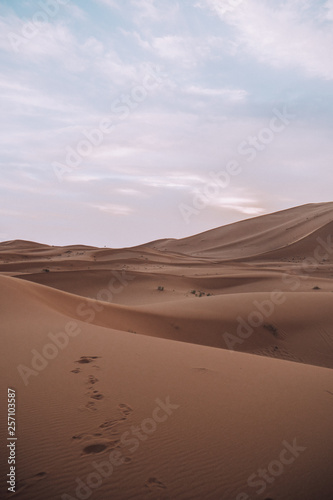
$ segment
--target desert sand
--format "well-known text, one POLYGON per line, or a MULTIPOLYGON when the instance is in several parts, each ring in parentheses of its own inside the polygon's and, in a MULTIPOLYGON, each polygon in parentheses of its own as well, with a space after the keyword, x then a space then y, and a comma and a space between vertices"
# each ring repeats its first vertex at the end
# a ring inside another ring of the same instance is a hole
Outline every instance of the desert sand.
POLYGON ((180 240, 165 239, 126 249, 102 249, 80 245, 58 247, 18 240, 0 243, 1 327, 2 344, 1 393, 5 408, 8 386, 16 391, 16 493, 7 492, 8 457, 6 408, 0 423, 2 439, 1 497, 28 500, 110 499, 333 500, 333 417, 333 203, 307 205, 235 223, 180 240))

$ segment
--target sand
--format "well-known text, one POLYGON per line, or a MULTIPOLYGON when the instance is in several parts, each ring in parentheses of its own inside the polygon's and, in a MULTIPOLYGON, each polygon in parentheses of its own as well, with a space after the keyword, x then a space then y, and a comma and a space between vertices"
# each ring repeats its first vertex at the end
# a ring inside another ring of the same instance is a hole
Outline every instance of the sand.
POLYGON ((16 390, 16 494, 7 492, 6 475, 9 471, 5 409, 0 425, 2 437, 1 498, 34 499, 107 499, 333 500, 331 465, 333 456, 333 324, 333 203, 308 205, 236 223, 180 240, 166 239, 131 248, 111 249, 82 246, 56 247, 18 240, 0 243, 0 300, 2 345, 1 392, 5 407, 8 386, 16 390))

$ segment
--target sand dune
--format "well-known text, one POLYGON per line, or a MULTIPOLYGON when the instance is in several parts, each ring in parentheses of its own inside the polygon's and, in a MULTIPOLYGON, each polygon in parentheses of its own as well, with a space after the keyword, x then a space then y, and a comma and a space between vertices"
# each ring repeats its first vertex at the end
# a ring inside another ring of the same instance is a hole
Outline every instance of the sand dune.
MULTIPOLYGON (((331 240, 333 225, 333 203, 305 206, 237 223, 181 240, 165 240, 125 249, 100 249, 83 245, 56 247, 18 240, 0 243, 0 294, 1 332, 4 348, 1 383, 2 395, 12 386, 17 390, 17 491, 12 498, 30 500, 88 498, 95 499, 188 499, 245 500, 260 498, 278 500, 332 500, 333 482, 331 475, 333 398, 332 368, 333 364, 333 276, 331 240)), ((1 498, 10 498, 6 491, 7 452, 2 453, 1 498)), ((5 419, 0 425, 3 436, 7 433, 5 419)))
POLYGON ((68 317, 88 322, 94 325, 118 330, 230 350, 235 350, 333 368, 333 329, 331 312, 333 308, 333 294, 328 292, 319 294, 315 292, 305 293, 252 293, 226 294, 215 296, 163 302, 142 306, 126 306, 88 299, 9 277, 0 277, 1 287, 4 291, 3 306, 10 311, 10 304, 25 303, 25 297, 29 296, 29 311, 37 303, 37 309, 44 305, 68 317))
POLYGON ((243 221, 225 226, 193 236, 179 240, 165 240, 154 242, 148 245, 164 251, 176 251, 191 255, 206 256, 223 260, 256 256, 269 251, 285 247, 313 233, 327 224, 332 223, 333 203, 324 203, 322 204, 311 204, 243 221))

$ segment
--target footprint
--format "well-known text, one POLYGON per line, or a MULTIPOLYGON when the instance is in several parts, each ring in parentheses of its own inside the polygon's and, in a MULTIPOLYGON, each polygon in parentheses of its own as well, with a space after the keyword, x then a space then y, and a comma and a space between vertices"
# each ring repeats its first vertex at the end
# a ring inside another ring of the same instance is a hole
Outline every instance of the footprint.
MULTIPOLYGON (((120 421, 116 419, 114 420, 108 420, 102 423, 99 427, 103 429, 108 429, 116 426, 119 422, 120 421)), ((119 420, 125 420, 125 418, 123 418, 119 420)))
POLYGON ((120 441, 119 439, 115 439, 117 440, 109 441, 108 447, 112 449, 120 447, 119 446, 120 441))
POLYGON ((118 408, 122 415, 117 418, 110 419, 103 422, 99 427, 101 429, 115 433, 116 432, 115 428, 124 421, 127 420, 128 416, 133 412, 133 409, 128 405, 123 403, 118 405, 118 408))
POLYGON ((166 489, 166 486, 160 481, 156 478, 154 477, 150 477, 144 485, 150 489, 154 489, 157 488, 162 489, 166 489))
POLYGON ((84 364, 92 362, 93 361, 88 358, 82 357, 81 358, 81 359, 75 362, 77 363, 84 364))
POLYGON ((88 384, 93 385, 98 382, 98 379, 93 375, 89 375, 88 380, 88 384))
POLYGON ((80 440, 85 439, 85 440, 89 439, 92 440, 92 438, 97 437, 101 437, 102 435, 102 433, 95 433, 92 435, 83 433, 81 434, 73 435, 72 438, 74 440, 80 440))
POLYGON ((95 406, 95 403, 93 402, 89 402, 85 405, 85 409, 86 408, 90 410, 95 411, 97 410, 95 406))
POLYGON ((83 449, 83 455, 92 454, 96 454, 101 453, 107 449, 113 449, 118 448, 120 444, 120 440, 118 439, 114 439, 116 440, 111 440, 102 442, 98 442, 87 444, 83 449))
POLYGON ((76 361, 76 363, 85 364, 93 362, 93 360, 97 359, 100 357, 98 356, 81 356, 80 360, 76 361))
POLYGON ((100 400, 104 398, 103 394, 99 393, 96 391, 93 391, 97 393, 91 395, 90 397, 97 400, 100 400))
POLYGON ((195 371, 197 371, 201 373, 204 373, 210 371, 206 368, 202 367, 196 367, 192 369, 195 371))
POLYGON ((72 439, 77 440, 79 440, 83 438, 84 434, 78 434, 80 435, 76 435, 72 436, 72 439))
POLYGON ((96 444, 91 444, 84 447, 83 449, 83 453, 86 454, 95 454, 100 453, 107 449, 107 445, 102 443, 94 443, 96 444))
POLYGON ((118 407, 123 415, 126 417, 132 413, 133 411, 133 410, 129 405, 125 404, 119 404, 118 407))
POLYGON ((48 474, 45 472, 39 472, 30 479, 32 481, 36 481, 41 479, 45 477, 48 474))

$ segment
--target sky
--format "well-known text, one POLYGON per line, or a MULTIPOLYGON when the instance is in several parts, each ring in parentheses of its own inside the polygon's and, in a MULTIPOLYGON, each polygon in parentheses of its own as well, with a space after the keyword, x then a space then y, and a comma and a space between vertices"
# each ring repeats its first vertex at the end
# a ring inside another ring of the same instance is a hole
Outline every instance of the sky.
POLYGON ((0 0, 0 61, 1 124, 0 241, 20 239, 56 245, 82 244, 113 247, 131 246, 161 238, 181 238, 243 219, 307 203, 332 201, 333 0, 42 0, 38 1, 0 0))

